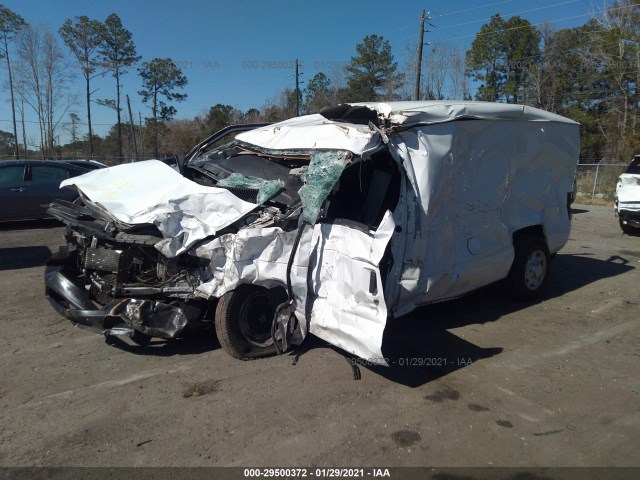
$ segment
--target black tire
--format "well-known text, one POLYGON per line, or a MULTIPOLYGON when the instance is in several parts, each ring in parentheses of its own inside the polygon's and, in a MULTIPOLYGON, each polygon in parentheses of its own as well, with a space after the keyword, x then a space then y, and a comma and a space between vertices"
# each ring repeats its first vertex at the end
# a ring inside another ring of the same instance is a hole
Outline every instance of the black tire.
POLYGON ((236 289, 223 295, 218 302, 215 314, 215 328, 217 337, 223 349, 232 356, 239 359, 258 358, 272 355, 277 352, 271 334, 272 322, 276 307, 286 300, 286 293, 284 288, 275 288, 269 289, 251 285, 241 285, 236 289))
POLYGON ((514 238, 514 245, 515 255, 514 260, 508 275, 505 280, 506 290, 511 297, 517 300, 528 300, 539 298, 542 294, 546 286, 549 276, 550 256, 548 248, 544 240, 535 236, 523 236, 514 238))
POLYGON ((632 226, 625 224, 622 216, 619 216, 619 224, 621 229, 623 233, 630 235, 638 233, 638 230, 632 226))

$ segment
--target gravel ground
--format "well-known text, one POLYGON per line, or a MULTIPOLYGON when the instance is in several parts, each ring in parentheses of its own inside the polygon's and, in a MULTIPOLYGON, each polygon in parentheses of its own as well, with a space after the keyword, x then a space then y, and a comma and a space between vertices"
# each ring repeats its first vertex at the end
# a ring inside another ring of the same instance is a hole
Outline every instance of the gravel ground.
POLYGON ((221 350, 213 334, 140 348, 119 341, 108 345, 102 336, 77 328, 54 312, 43 296, 43 264, 62 239, 63 228, 53 221, 0 224, 0 295, 3 314, 0 324, 0 466, 426 466, 640 466, 640 311, 638 295, 640 237, 622 235, 610 207, 576 205, 570 242, 554 259, 548 293, 543 301, 519 305, 507 300, 496 285, 461 299, 422 308, 388 326, 383 350, 397 362, 389 368, 361 367, 361 379, 357 381, 344 353, 311 336, 301 348, 282 356, 248 362, 237 361, 221 350))

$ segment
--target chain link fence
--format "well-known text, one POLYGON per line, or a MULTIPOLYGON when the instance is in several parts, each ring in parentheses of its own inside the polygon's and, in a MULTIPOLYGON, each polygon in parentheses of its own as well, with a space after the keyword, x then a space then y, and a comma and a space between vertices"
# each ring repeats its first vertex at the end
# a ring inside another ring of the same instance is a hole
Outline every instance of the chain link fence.
MULTIPOLYGON (((94 156, 92 159, 108 166, 112 166, 119 165, 123 163, 130 163, 134 161, 133 158, 123 158, 104 156, 94 156)), ((80 155, 71 155, 49 158, 46 159, 50 160, 86 160, 92 157, 85 155, 80 155)), ((20 159, 38 160, 43 159, 39 156, 35 155, 29 155, 27 158, 21 155, 20 159)), ((15 159, 15 155, 0 155, 0 160, 11 160, 15 159)), ((152 159, 154 157, 150 155, 143 156, 140 156, 137 161, 152 159)), ((165 158, 161 156, 160 158, 165 158)))
POLYGON ((607 201, 614 201, 616 186, 619 175, 624 171, 627 165, 618 163, 614 164, 599 162, 600 163, 578 164, 576 170, 577 200, 584 199, 601 199, 607 201))

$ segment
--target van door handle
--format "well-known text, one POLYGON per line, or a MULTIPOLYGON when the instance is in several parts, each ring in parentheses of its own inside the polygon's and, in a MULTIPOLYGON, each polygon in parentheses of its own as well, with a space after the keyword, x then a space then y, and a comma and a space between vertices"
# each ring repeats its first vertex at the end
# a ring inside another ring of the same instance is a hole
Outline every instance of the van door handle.
POLYGON ((22 192, 26 189, 23 187, 17 187, 15 188, 11 188, 10 191, 15 192, 22 192))
POLYGON ((370 294, 375 296, 378 292, 377 283, 377 277, 375 272, 374 271, 370 271, 369 286, 369 292, 370 294))

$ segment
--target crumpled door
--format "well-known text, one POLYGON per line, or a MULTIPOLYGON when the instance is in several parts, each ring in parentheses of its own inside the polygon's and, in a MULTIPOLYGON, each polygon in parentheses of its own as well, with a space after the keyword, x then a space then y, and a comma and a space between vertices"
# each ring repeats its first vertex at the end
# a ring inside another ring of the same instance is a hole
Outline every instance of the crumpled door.
POLYGON ((314 247, 310 266, 311 270, 308 298, 311 308, 309 328, 310 332, 336 346, 359 357, 365 362, 387 365, 381 351, 382 339, 387 317, 387 310, 379 266, 395 227, 391 212, 387 211, 376 232, 367 232, 355 226, 333 223, 315 225, 312 243, 314 247))

